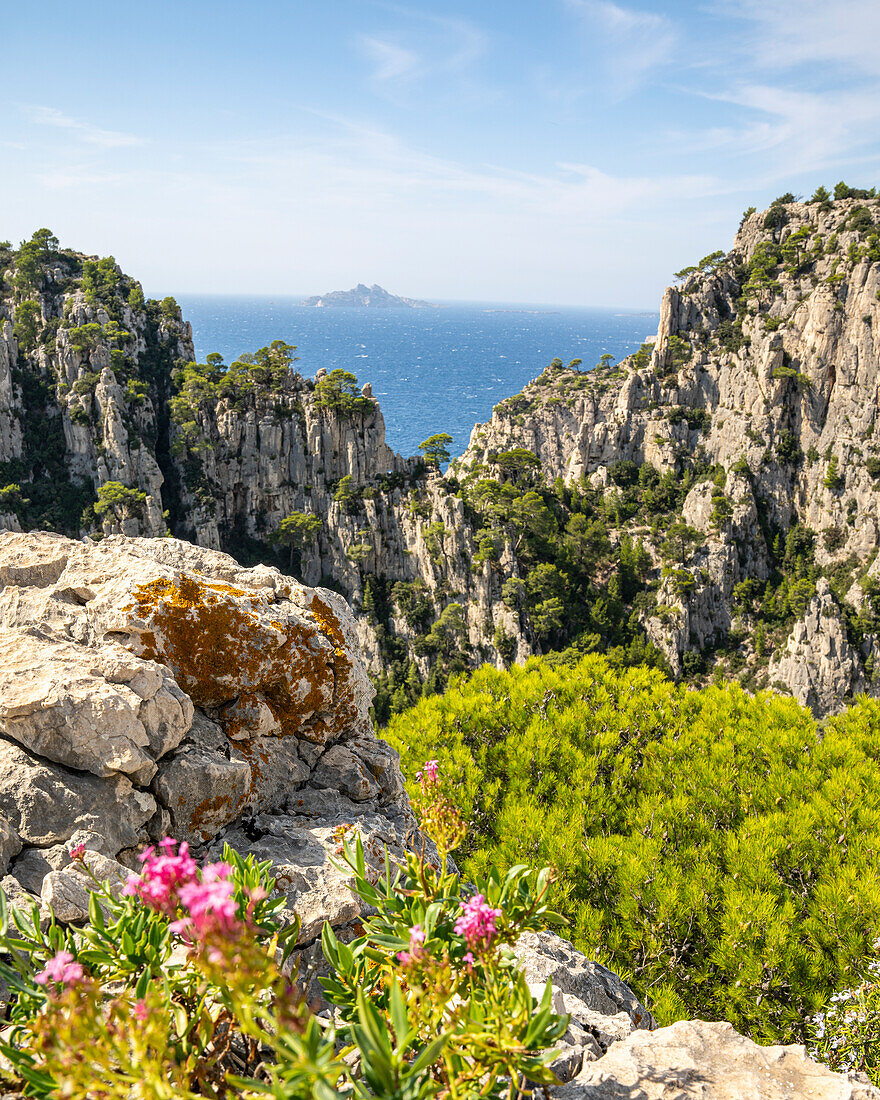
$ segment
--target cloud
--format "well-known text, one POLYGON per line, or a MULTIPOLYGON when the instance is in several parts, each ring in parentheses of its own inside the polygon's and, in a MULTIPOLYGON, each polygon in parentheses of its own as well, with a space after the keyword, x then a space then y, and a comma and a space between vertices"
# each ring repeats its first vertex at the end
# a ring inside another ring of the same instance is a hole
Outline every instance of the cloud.
POLYGON ((109 149, 142 145, 142 139, 127 133, 102 129, 92 124, 66 115, 54 108, 40 105, 25 105, 22 110, 32 123, 64 130, 88 144, 109 149))
POLYGON ((608 68, 613 71, 616 85, 619 91, 632 92, 644 82, 648 74, 670 62, 678 42, 678 34, 672 23, 665 15, 625 8, 609 0, 566 0, 566 6, 579 15, 591 31, 597 28, 604 39, 604 48, 614 51, 607 58, 608 68))
POLYGON ((361 35, 359 40, 362 50, 375 66, 371 78, 380 82, 389 81, 411 76, 419 71, 419 57, 415 52, 371 36, 361 35))
POLYGON ((371 80, 387 94, 397 85, 411 85, 416 81, 441 80, 443 89, 460 91, 467 86, 475 65, 488 49, 488 38, 476 25, 465 19, 437 15, 392 4, 376 5, 395 16, 393 34, 361 34, 357 40, 358 49, 372 64, 371 80))
POLYGON ((880 95, 867 93, 861 88, 846 88, 832 91, 808 92, 779 86, 753 83, 735 86, 726 91, 709 94, 705 97, 745 108, 753 117, 741 127, 716 127, 688 137, 694 148, 725 150, 734 154, 759 158, 766 173, 774 178, 784 175, 792 176, 845 163, 873 148, 870 159, 876 162, 880 157, 876 150, 876 134, 880 125, 880 95))
POLYGON ((826 64, 839 67, 849 77, 857 74, 880 76, 880 4, 873 0, 799 0, 794 5, 790 0, 730 0, 722 9, 751 23, 755 28, 749 46, 753 58, 759 65, 777 70, 803 65, 826 64))

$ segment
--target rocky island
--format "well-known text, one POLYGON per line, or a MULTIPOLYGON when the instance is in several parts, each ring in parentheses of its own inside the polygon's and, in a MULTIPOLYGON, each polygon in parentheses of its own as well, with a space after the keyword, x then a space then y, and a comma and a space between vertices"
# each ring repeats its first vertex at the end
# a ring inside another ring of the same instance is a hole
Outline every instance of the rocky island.
POLYGON ((327 307, 401 308, 437 308, 434 304, 426 301, 412 299, 392 294, 377 284, 370 286, 360 283, 355 287, 346 291, 336 291, 304 299, 300 304, 306 306, 322 308, 327 307))

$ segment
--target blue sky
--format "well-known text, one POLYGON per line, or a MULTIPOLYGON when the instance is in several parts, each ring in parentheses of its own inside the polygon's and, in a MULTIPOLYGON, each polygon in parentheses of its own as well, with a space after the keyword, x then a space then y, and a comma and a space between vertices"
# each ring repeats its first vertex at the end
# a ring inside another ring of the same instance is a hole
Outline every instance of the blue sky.
POLYGON ((880 184, 880 6, 877 0, 727 0, 658 3, 581 0, 391 3, 368 0, 109 3, 11 4, 3 15, 4 69, 0 139, 0 236, 17 241, 46 224, 70 247, 114 256, 152 292, 315 293, 375 280, 396 292, 420 297, 654 308, 671 272, 730 242, 745 206, 764 206, 781 191, 811 192, 818 183, 880 184))

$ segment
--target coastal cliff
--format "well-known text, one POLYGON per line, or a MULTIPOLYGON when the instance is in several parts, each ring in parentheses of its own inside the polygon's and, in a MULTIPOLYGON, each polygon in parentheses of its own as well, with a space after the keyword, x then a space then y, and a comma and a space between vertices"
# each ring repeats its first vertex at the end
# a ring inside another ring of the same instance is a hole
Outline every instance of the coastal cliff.
POLYGON ((686 670, 685 655, 720 650, 718 668, 741 672, 742 660, 759 673, 758 685, 785 688, 820 714, 836 708, 849 694, 875 690, 877 622, 873 599, 877 582, 879 442, 875 435, 880 377, 880 203, 873 197, 807 203, 781 202, 762 213, 747 212, 729 253, 715 253, 664 293, 658 337, 618 365, 600 367, 586 375, 557 366, 496 407, 490 421, 475 428, 460 470, 475 470, 499 453, 518 446, 536 453, 547 476, 612 488, 622 462, 681 478, 698 474, 674 518, 691 529, 682 552, 662 570, 660 531, 644 539, 660 572, 659 614, 643 614, 646 629, 679 674, 686 670), (782 617, 766 604, 773 575, 799 590, 782 617), (769 638, 760 628, 770 622, 769 638))
POLYGON ((874 692, 880 633, 880 567, 877 563, 880 442, 875 441, 880 330, 880 203, 873 197, 778 203, 765 212, 747 212, 730 252, 709 255, 664 293, 658 337, 624 361, 585 372, 556 361, 521 393, 501 402, 446 473, 387 448, 382 413, 370 390, 344 371, 305 380, 293 370, 293 348, 277 343, 229 366, 215 357, 195 365, 191 332, 172 299, 146 303, 138 285, 113 263, 65 251, 43 230, 18 250, 0 253, 5 279, 0 309, 0 529, 54 529, 70 535, 175 535, 233 554, 245 563, 271 562, 341 591, 356 609, 360 644, 379 683, 378 714, 401 707, 454 672, 488 661, 499 666, 539 653, 613 652, 620 662, 652 662, 694 682, 735 675, 747 688, 773 687, 826 714, 860 691, 874 692))

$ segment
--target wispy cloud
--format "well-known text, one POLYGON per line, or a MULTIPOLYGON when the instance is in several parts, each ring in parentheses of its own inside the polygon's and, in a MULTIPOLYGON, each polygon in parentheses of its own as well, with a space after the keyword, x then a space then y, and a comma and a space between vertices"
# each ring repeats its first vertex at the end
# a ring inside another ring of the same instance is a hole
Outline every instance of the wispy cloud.
POLYGON ((488 49, 489 40, 483 31, 469 20, 438 15, 394 4, 376 5, 396 17, 393 33, 361 34, 357 40, 358 49, 372 65, 370 79, 387 94, 397 85, 412 85, 415 81, 442 78, 447 88, 460 87, 469 80, 476 64, 488 49))
POLYGON ((581 17, 591 34, 601 35, 607 49, 614 51, 607 57, 607 68, 613 72, 618 91, 632 92, 643 83, 649 73, 669 63, 678 43, 678 34, 671 20, 665 15, 628 8, 608 0, 565 0, 566 6, 581 17))
POLYGON ((372 79, 381 82, 392 81, 411 76, 420 70, 419 56, 413 51, 376 37, 361 35, 359 40, 362 51, 374 65, 372 79))
POLYGON ((67 115, 55 108, 41 105, 26 105, 22 108, 29 121, 35 124, 64 130, 85 143, 107 149, 135 146, 143 143, 142 139, 124 132, 103 129, 83 120, 77 119, 67 115))
POLYGON ((722 9, 751 23, 755 31, 749 42, 751 55, 757 64, 780 71, 804 64, 812 65, 824 63, 841 67, 845 76, 862 75, 880 76, 880 5, 874 0, 799 0, 794 4, 789 0, 727 0, 722 9))
POLYGON ((775 154, 789 174, 816 171, 845 161, 875 144, 875 136, 880 126, 880 95, 865 94, 863 90, 846 88, 832 91, 808 92, 777 85, 743 84, 708 97, 746 108, 753 117, 741 127, 718 128, 706 132, 701 143, 704 148, 724 148, 740 154, 763 156, 770 168, 769 154, 775 154))

